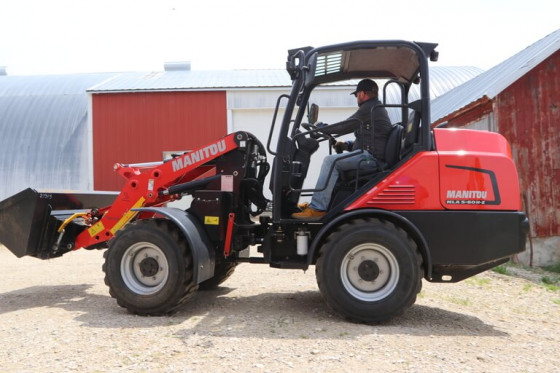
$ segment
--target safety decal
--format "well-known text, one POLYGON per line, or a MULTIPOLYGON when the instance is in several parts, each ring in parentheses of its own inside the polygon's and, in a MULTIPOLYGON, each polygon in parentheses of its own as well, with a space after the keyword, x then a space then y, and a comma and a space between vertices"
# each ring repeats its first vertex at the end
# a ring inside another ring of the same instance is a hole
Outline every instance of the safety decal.
POLYGON ((219 225, 219 217, 217 216, 205 216, 204 220, 204 224, 207 225, 219 225))
POLYGON ((102 222, 100 221, 88 229, 88 233, 89 233, 92 238, 104 230, 105 228, 102 222))

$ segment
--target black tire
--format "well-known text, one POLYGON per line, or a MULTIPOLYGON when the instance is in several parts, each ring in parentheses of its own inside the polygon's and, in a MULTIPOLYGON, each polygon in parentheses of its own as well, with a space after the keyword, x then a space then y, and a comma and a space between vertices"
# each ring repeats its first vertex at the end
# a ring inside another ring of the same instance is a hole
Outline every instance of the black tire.
POLYGON ((200 283, 199 286, 199 290, 210 290, 214 289, 224 282, 233 274, 238 263, 225 262, 221 262, 216 264, 214 273, 215 273, 213 277, 200 283))
POLYGON ((325 244, 321 249, 316 265, 316 279, 322 295, 328 305, 338 314, 354 322, 371 323, 384 322, 403 313, 405 309, 413 305, 420 290, 423 276, 422 260, 416 244, 403 230, 386 221, 375 219, 358 219, 342 225, 328 237, 325 244))
POLYGON ((118 304, 134 314, 155 316, 170 314, 196 291, 197 287, 193 278, 193 262, 191 253, 186 240, 179 230, 172 222, 161 219, 138 220, 127 225, 124 229, 120 230, 110 242, 109 247, 105 254, 105 261, 103 268, 105 275, 105 282, 109 287, 109 294, 116 299, 118 304))

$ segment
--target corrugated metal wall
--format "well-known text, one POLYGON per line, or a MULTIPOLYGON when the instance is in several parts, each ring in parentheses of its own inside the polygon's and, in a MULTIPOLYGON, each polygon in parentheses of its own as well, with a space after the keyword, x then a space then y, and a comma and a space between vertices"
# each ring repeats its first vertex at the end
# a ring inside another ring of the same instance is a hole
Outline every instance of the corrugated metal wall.
POLYGON ((498 131, 506 137, 511 143, 520 176, 521 186, 526 204, 525 208, 530 217, 532 232, 536 237, 560 236, 560 93, 560 51, 557 51, 534 69, 505 90, 497 97, 495 113, 497 115, 498 131))
POLYGON ((40 76, 0 76, 0 180, 0 201, 28 187, 44 190, 90 190, 92 186, 89 182, 88 145, 88 100, 85 91, 88 87, 102 82, 115 74, 100 73, 102 74, 83 74, 40 76))
POLYGON ((162 160, 163 151, 173 151, 188 150, 215 140, 226 135, 227 127, 226 94, 222 91, 204 92, 146 92, 103 94, 92 94, 93 124, 93 152, 94 190, 121 190, 124 179, 112 171, 114 163, 136 163, 162 160))

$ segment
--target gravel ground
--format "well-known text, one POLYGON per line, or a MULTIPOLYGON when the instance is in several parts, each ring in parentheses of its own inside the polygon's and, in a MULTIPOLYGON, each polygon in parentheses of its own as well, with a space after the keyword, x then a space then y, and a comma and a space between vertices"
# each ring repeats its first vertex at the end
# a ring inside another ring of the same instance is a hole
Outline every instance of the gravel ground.
POLYGON ((360 371, 391 372, 558 372, 560 368, 560 292, 549 290, 528 280, 487 272, 457 284, 432 284, 425 282, 417 303, 402 316, 384 325, 372 326, 349 323, 329 312, 318 291, 313 268, 308 272, 272 269, 265 265, 241 264, 234 275, 217 290, 199 293, 175 315, 166 317, 140 317, 129 314, 110 297, 103 281, 102 252, 81 250, 49 262, 27 257, 19 259, 0 247, 0 259, 3 269, 0 273, 0 360, 2 370, 12 372, 129 372, 356 372, 360 371))

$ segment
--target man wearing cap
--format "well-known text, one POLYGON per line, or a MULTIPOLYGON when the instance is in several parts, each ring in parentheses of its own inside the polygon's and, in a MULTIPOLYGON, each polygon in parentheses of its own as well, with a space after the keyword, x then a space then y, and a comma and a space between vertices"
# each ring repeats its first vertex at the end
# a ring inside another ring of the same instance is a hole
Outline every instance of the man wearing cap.
POLYGON ((335 146, 337 150, 347 150, 351 153, 332 154, 326 157, 323 162, 315 188, 319 190, 314 192, 310 204, 305 206, 301 212, 292 214, 293 218, 305 220, 314 220, 319 219, 325 215, 330 201, 332 192, 334 188, 340 172, 359 168, 377 168, 383 164, 387 139, 392 127, 386 108, 377 105, 381 105, 378 96, 378 86, 372 79, 363 79, 358 84, 355 91, 351 93, 356 96, 359 108, 354 114, 344 121, 330 125, 318 124, 321 132, 340 135, 347 134, 353 131, 357 139, 352 142, 337 142, 335 146), (373 108, 373 138, 367 134, 371 120, 373 108), (334 167, 329 179, 329 172, 334 162, 334 167))

